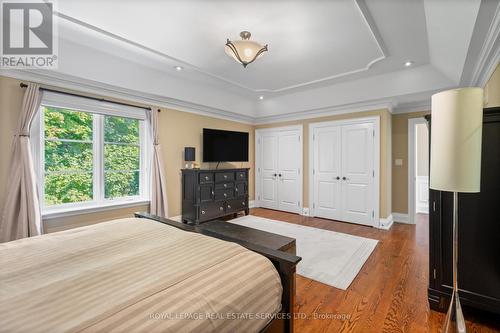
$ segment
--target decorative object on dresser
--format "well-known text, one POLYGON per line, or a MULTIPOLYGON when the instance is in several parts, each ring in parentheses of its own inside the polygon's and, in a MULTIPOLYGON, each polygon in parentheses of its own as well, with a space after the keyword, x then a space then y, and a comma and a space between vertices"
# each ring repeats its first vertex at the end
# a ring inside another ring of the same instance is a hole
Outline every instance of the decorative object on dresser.
POLYGON ((247 214, 249 213, 248 190, 248 168, 242 168, 238 169, 223 169, 219 170, 199 169, 182 169, 182 221, 186 223, 192 223, 196 224, 243 211, 247 214))
MULTIPOLYGON (((433 124, 431 130, 430 189, 453 192, 452 237, 452 267, 451 300, 443 326, 442 332, 466 332, 466 326, 461 306, 458 285, 458 193, 480 193, 481 167, 481 152, 483 107, 483 90, 479 88, 461 88, 440 92, 432 96, 432 120, 433 124)), ((480 223, 483 221, 477 220, 472 223, 480 223)))
MULTIPOLYGON (((195 160, 195 147, 185 147, 184 150, 184 161, 186 162, 194 162, 195 160)), ((191 163, 190 167, 189 164, 190 163, 186 163, 185 166, 185 168, 191 168, 191 169, 195 167, 195 163, 191 163)))

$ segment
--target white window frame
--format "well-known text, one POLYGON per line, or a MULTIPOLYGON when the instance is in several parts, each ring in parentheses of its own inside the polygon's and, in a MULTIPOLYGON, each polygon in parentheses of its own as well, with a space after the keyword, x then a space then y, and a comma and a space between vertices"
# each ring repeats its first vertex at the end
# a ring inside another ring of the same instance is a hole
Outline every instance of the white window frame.
POLYGON ((151 145, 150 130, 145 109, 65 94, 52 92, 44 92, 39 112, 34 119, 31 129, 31 139, 34 165, 37 179, 39 198, 42 215, 44 219, 75 215, 119 208, 150 204, 150 177, 151 145), (62 108, 77 111, 92 113, 93 117, 93 197, 92 201, 46 206, 44 189, 45 171, 44 150, 45 146, 44 129, 44 123, 42 114, 44 106, 62 108), (105 115, 136 119, 139 120, 140 168, 139 195, 106 199, 104 191, 104 119, 105 115))

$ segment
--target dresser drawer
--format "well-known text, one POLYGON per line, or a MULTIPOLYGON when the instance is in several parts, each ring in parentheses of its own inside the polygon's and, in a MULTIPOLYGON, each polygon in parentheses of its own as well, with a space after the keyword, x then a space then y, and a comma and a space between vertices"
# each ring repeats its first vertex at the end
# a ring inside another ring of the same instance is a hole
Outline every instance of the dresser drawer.
POLYGON ((232 182, 225 182, 223 183, 219 183, 215 184, 215 188, 216 190, 221 189, 227 189, 232 188, 234 187, 234 183, 232 182))
POLYGON ((236 180, 238 181, 242 181, 247 180, 247 172, 243 171, 240 171, 236 172, 236 180))
POLYGON ((247 183, 241 182, 235 184, 235 196, 238 197, 244 197, 248 195, 248 188, 247 183))
POLYGON ((199 182, 200 184, 213 183, 214 179, 214 177, 213 173, 209 173, 203 172, 199 174, 199 182))
POLYGON ((248 208, 247 205, 247 200, 245 199, 231 199, 233 200, 228 200, 226 204, 226 211, 227 213, 234 212, 248 208))
POLYGON ((221 200, 230 199, 234 197, 234 191, 231 187, 231 189, 225 189, 215 190, 215 200, 221 200))
POLYGON ((201 184, 199 187, 199 198, 200 202, 208 201, 212 201, 214 198, 214 185, 213 183, 211 184, 201 184))
POLYGON ((218 182, 233 181, 234 179, 234 172, 218 172, 220 173, 215 173, 215 181, 218 182))
POLYGON ((206 220, 214 218, 224 214, 225 210, 225 207, 224 202, 216 203, 217 202, 213 202, 211 203, 201 204, 198 209, 199 209, 199 220, 206 220))

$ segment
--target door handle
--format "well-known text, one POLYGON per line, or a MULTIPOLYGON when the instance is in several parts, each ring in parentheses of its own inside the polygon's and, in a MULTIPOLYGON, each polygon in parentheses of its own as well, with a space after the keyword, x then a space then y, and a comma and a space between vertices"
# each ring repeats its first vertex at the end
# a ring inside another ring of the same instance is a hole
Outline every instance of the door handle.
POLYGON ((343 179, 344 181, 348 179, 346 177, 342 177, 342 181, 343 179))
POLYGON ((275 173, 272 175, 275 177, 278 175, 275 173))
POLYGON ((282 177, 282 176, 281 172, 278 176, 281 177, 282 177))
POLYGON ((340 180, 340 177, 338 176, 337 175, 336 180, 340 180))

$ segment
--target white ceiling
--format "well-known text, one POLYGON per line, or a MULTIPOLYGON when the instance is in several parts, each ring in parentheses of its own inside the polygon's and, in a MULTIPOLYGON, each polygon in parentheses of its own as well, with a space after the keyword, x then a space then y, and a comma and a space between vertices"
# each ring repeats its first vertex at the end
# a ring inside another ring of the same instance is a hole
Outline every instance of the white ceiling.
POLYGON ((377 106, 398 107, 425 105, 433 92, 463 84, 482 68, 474 69, 481 60, 498 61, 498 43, 484 43, 489 39, 498 37, 499 15, 499 0, 381 0, 375 1, 355 0, 321 0, 295 1, 273 0, 243 1, 217 0, 213 1, 195 0, 156 1, 66 0, 57 2, 59 36, 59 69, 55 71, 29 71, 46 80, 59 80, 60 84, 78 82, 110 92, 126 92, 135 99, 147 99, 152 102, 247 121, 270 121, 344 110, 355 111, 377 106), (250 30, 253 39, 269 46, 269 51, 245 69, 224 53, 225 38, 236 39, 241 30, 250 30), (403 64, 410 59, 415 64, 407 69, 403 64), (179 73, 173 70, 178 64, 185 69, 179 73), (478 50, 490 46, 487 53, 478 50))

